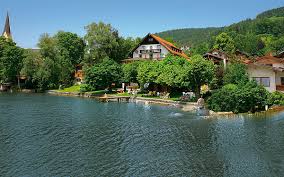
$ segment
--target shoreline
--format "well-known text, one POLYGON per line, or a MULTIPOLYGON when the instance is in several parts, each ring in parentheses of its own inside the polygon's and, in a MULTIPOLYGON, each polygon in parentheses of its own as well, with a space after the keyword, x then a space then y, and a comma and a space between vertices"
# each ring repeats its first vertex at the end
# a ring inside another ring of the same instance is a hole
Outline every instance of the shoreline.
MULTIPOLYGON (((130 96, 130 98, 131 102, 148 104, 156 104, 160 105, 177 107, 178 108, 185 112, 193 112, 198 110, 196 102, 186 102, 169 100, 153 98, 142 97, 138 97, 130 96)), ((76 97, 89 98, 98 99, 104 95, 101 94, 95 94, 87 92, 83 93, 79 92, 61 92, 54 90, 50 90, 45 93, 52 95, 63 96, 76 97)), ((280 112, 284 111, 284 106, 274 106, 272 107, 266 111, 256 112, 259 113, 266 113, 271 112, 273 113, 280 112)), ((215 116, 222 115, 226 116, 231 115, 239 115, 232 112, 215 112, 211 110, 207 110, 209 111, 209 116, 215 116)), ((243 113, 246 114, 257 114, 255 113, 243 113)), ((119 95, 114 97, 119 98, 119 95)))
MULTIPOLYGON (((186 102, 169 100, 153 98, 140 97, 130 96, 131 103, 132 102, 133 102, 137 103, 142 102, 146 104, 156 104, 160 105, 171 106, 179 108, 186 112, 196 111, 197 109, 197 103, 195 102, 186 102)), ((76 97, 89 98, 98 99, 104 95, 100 94, 94 94, 86 92, 85 93, 75 92, 59 92, 55 90, 50 90, 46 92, 47 94, 61 96, 67 96, 76 97)), ((114 96, 117 98, 119 98, 119 96, 114 96)))

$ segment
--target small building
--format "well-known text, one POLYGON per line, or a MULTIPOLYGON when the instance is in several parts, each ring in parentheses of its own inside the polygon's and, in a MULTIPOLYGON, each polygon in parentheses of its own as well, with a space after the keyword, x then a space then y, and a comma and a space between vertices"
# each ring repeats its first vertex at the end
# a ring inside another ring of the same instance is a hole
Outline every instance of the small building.
POLYGON ((74 76, 76 83, 81 84, 83 80, 83 76, 84 77, 82 66, 83 68, 83 66, 79 64, 77 65, 76 65, 75 69, 74 76))
POLYGON ((248 68, 248 72, 249 78, 255 80, 260 84, 264 86, 269 92, 279 91, 284 92, 284 59, 278 58, 270 54, 265 56, 257 58, 255 61, 251 61, 247 63, 248 68))
MULTIPOLYGON (((213 50, 203 55, 203 57, 214 62, 214 64, 219 65, 223 64, 224 65, 224 69, 233 59, 231 55, 231 57, 227 54, 224 52, 220 51, 216 49, 213 50)), ((234 55, 236 60, 243 62, 249 60, 249 55, 245 53, 238 50, 237 50, 234 55)))
POLYGON ((122 63, 129 63, 134 61, 153 60, 163 60, 166 56, 168 54, 176 55, 184 58, 189 59, 189 57, 180 49, 173 44, 167 41, 156 35, 152 34, 148 34, 147 36, 143 38, 141 43, 136 47, 132 50, 128 59, 122 60, 122 63))
POLYGON ((211 51, 210 51, 203 55, 204 58, 210 60, 214 62, 214 64, 219 65, 223 64, 224 66, 224 68, 227 64, 229 60, 229 58, 227 54, 221 51, 215 49, 211 51))
POLYGON ((11 83, 0 83, 0 92, 2 92, 9 91, 11 89, 12 85, 11 83))

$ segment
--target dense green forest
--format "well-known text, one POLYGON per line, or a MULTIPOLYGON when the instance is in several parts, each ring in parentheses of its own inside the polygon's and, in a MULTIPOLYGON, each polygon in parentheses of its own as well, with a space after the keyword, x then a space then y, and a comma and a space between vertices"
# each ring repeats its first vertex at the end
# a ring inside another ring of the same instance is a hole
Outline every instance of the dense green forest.
POLYGON ((205 50, 200 50, 197 48, 209 49, 213 48, 215 39, 218 34, 225 32, 233 39, 235 47, 239 50, 247 53, 252 56, 259 55, 263 55, 269 52, 281 52, 284 48, 284 7, 280 8, 274 9, 264 12, 260 14, 254 19, 247 19, 238 23, 233 24, 229 26, 216 28, 211 27, 209 28, 197 28, 179 29, 162 32, 158 33, 161 37, 166 38, 171 38, 180 45, 190 46, 193 51, 198 51, 195 53, 199 53, 205 50))

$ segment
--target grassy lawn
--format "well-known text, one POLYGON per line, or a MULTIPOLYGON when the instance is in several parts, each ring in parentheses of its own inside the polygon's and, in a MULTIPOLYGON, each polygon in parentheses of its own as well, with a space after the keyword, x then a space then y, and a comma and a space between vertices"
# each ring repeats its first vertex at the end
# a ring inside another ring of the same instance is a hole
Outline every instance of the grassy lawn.
MULTIPOLYGON (((76 86, 72 86, 68 88, 66 88, 62 90, 58 90, 56 91, 63 92, 80 92, 80 85, 74 85, 76 86)), ((113 92, 115 93, 108 93, 109 96, 133 96, 133 95, 126 93, 117 93, 113 92)), ((86 93, 91 93, 93 95, 101 95, 105 94, 106 91, 104 90, 99 90, 95 91, 91 91, 86 93)), ((180 101, 180 95, 174 95, 170 98, 164 100, 180 101)), ((156 96, 144 96, 145 99, 146 98, 161 99, 160 97, 156 96)), ((143 95, 146 95, 144 94, 137 94, 137 97, 143 97, 143 95)))
MULTIPOLYGON (((80 92, 80 85, 76 85, 74 86, 73 86, 66 88, 62 90, 57 90, 55 91, 62 92, 80 92)), ((99 90, 95 91, 91 91, 86 93, 90 93, 94 95, 101 95, 105 93, 105 90, 99 90)))
POLYGON ((56 91, 63 92, 80 92, 80 85, 74 85, 76 86, 72 86, 68 88, 66 88, 62 90, 58 90, 56 91))

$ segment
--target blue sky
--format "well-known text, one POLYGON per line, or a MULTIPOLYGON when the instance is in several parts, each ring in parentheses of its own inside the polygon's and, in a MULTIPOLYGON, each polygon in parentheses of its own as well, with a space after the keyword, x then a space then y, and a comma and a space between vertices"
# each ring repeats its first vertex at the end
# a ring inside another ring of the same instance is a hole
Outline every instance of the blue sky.
POLYGON ((85 34, 84 26, 92 22, 96 22, 101 21, 112 24, 119 31, 122 36, 129 37, 142 37, 149 32, 153 33, 171 29, 193 27, 225 26, 248 18, 253 18, 260 12, 277 7, 284 6, 284 0, 191 0, 146 0, 142 1, 126 0, 2 0, 0 7, 0 30, 2 31, 5 21, 6 11, 10 12, 12 32, 15 40, 19 46, 27 48, 36 47, 39 36, 43 33, 48 33, 53 34, 59 30, 75 32, 81 36, 85 34))

